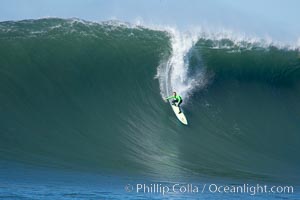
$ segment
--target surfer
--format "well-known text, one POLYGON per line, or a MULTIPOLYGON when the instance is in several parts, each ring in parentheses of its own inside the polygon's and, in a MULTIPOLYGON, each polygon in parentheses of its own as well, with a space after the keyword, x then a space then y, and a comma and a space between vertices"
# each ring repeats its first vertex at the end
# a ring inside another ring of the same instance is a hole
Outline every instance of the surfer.
POLYGON ((181 112, 181 110, 180 105, 183 101, 181 96, 176 94, 176 92, 174 91, 172 96, 168 97, 166 97, 166 100, 173 99, 172 101, 172 105, 176 106, 176 103, 178 103, 177 106, 179 108, 179 112, 178 114, 182 113, 181 112))

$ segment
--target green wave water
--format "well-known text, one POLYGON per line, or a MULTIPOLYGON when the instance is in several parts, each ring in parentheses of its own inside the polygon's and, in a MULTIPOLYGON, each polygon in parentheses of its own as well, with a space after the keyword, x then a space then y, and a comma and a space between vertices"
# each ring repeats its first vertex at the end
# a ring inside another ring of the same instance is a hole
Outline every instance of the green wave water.
POLYGON ((188 177, 208 177, 263 180, 299 180, 300 164, 298 157, 300 141, 300 84, 300 58, 298 49, 282 48, 272 44, 252 43, 245 41, 236 42, 230 39, 215 39, 199 36, 185 46, 187 41, 183 39, 177 44, 173 34, 165 30, 157 30, 115 22, 95 23, 71 19, 41 19, 0 23, 0 160, 13 161, 52 168, 80 169, 98 172, 109 171, 113 173, 145 175, 151 177, 175 178, 188 177), (168 104, 163 101, 161 95, 166 95, 173 90, 179 90, 184 96, 183 108, 190 123, 187 127, 180 124, 168 104))

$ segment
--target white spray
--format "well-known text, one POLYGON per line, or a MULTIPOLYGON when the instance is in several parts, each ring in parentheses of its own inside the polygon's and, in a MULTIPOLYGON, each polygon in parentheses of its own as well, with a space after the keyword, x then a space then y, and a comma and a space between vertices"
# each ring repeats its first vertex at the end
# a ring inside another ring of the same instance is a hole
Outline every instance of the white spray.
POLYGON ((177 30, 172 28, 168 28, 167 32, 168 31, 171 37, 171 45, 172 51, 170 56, 167 62, 162 63, 158 68, 157 75, 156 77, 159 79, 160 85, 161 94, 163 98, 170 95, 174 91, 181 95, 185 100, 189 97, 194 89, 200 86, 204 86, 207 82, 205 75, 205 69, 203 65, 202 65, 200 70, 191 75, 188 74, 189 70, 189 60, 188 55, 198 40, 199 39, 198 34, 189 32, 183 33, 178 32, 177 30))

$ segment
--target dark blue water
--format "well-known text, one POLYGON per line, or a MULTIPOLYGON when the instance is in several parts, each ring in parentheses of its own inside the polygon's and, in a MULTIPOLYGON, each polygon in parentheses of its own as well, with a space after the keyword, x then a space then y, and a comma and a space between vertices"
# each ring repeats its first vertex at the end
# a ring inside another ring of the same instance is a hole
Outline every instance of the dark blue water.
POLYGON ((215 191, 213 186, 209 189, 209 185, 226 185, 230 186, 247 184, 249 188, 258 184, 262 185, 273 186, 273 182, 250 181, 246 182, 230 179, 221 181, 217 179, 207 178, 207 177, 192 179, 188 181, 176 180, 154 179, 139 176, 119 174, 109 175, 109 173, 98 174, 86 172, 81 172, 70 169, 61 170, 38 167, 8 162, 1 162, 0 175, 0 199, 60 199, 64 200, 71 199, 184 199, 188 198, 193 199, 299 199, 299 186, 293 185, 293 192, 276 194, 251 191, 251 188, 247 192, 227 193, 215 191), (152 183, 152 190, 148 189, 142 189, 136 190, 139 184, 146 184, 150 189, 152 183), (157 188, 170 187, 169 191, 161 189, 157 188), (175 190, 171 190, 176 183, 175 190), (159 186, 155 189, 154 186, 155 184, 159 186), (205 190, 202 189, 205 184, 206 186, 205 190))

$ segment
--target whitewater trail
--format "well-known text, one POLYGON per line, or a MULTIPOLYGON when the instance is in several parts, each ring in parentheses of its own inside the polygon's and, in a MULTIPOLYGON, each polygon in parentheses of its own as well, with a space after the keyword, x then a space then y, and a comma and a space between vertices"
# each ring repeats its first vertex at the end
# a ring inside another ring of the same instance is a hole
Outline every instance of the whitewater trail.
POLYGON ((171 95, 174 90, 179 94, 186 100, 192 93, 195 89, 201 87, 205 86, 207 82, 205 74, 205 69, 202 62, 200 57, 197 58, 198 64, 198 71, 194 71, 193 73, 190 73, 189 64, 190 57, 193 52, 193 48, 199 39, 199 34, 195 33, 189 32, 182 33, 177 30, 173 28, 168 28, 167 31, 171 38, 171 54, 168 59, 160 64, 158 68, 156 77, 159 79, 160 87, 161 94, 163 98, 171 95))

